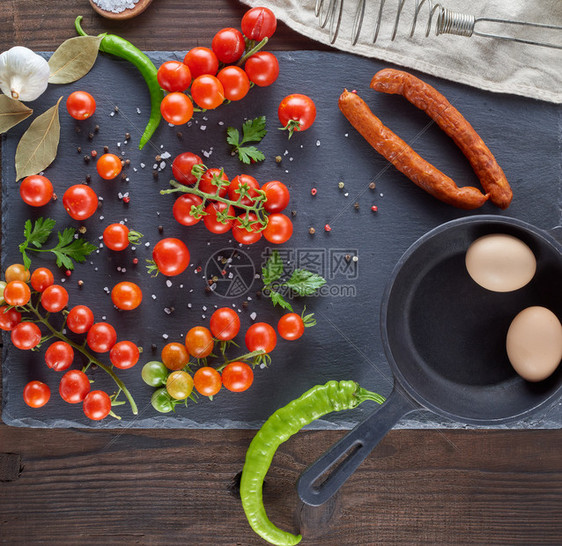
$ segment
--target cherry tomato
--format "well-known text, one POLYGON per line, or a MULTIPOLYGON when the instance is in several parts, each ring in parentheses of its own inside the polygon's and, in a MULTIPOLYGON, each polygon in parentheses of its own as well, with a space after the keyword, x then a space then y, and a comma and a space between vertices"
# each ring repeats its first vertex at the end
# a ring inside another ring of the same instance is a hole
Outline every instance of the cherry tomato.
POLYGON ((181 274, 189 265, 190 254, 186 245, 180 240, 176 238, 166 238, 159 241, 154 247, 152 254, 153 259, 157 267, 159 272, 166 276, 175 276, 181 274))
POLYGON ((283 211, 288 206, 290 198, 290 193, 286 185, 278 181, 269 181, 260 188, 265 192, 267 199, 264 204, 264 209, 270 213, 277 213, 283 211))
POLYGON ((110 153, 105 153, 99 157, 96 163, 96 169, 100 177, 106 180, 111 180, 118 176, 121 173, 122 167, 121 159, 117 155, 110 153))
POLYGON ((201 220, 201 216, 197 218, 191 215, 192 208, 201 205, 202 199, 198 196, 186 193, 177 198, 173 206, 172 212, 176 221, 183 225, 188 226, 195 225, 201 220))
POLYGON ((185 345, 190 355, 199 359, 207 357, 213 351, 214 345, 212 334, 207 328, 201 326, 197 326, 190 329, 187 333, 185 339, 185 345))
POLYGON ((218 190, 218 195, 221 197, 225 197, 228 190, 228 185, 223 185, 219 191, 215 182, 221 180, 229 183, 229 179, 222 169, 214 168, 209 168, 202 176, 199 183, 199 189, 204 192, 210 195, 216 195, 218 190))
POLYGON ((187 123, 192 118, 194 110, 192 102, 188 96, 183 93, 177 92, 173 92, 165 96, 160 105, 161 114, 166 121, 174 125, 181 125, 187 123))
POLYGON ((234 208, 224 203, 216 202, 211 202, 205 209, 206 214, 203 218, 204 224, 209 231, 216 234, 222 234, 228 232, 231 228, 233 223, 233 219, 227 219, 223 222, 220 221, 222 213, 226 213, 229 217, 234 215, 234 208))
POLYGON ((193 100, 198 106, 204 109, 214 109, 223 103, 225 98, 223 86, 219 79, 212 75, 206 74, 196 77, 191 86, 191 92, 193 100))
POLYGON ((29 287, 25 282, 18 280, 14 280, 5 285, 3 297, 6 303, 12 306, 24 306, 29 302, 31 295, 31 291, 29 287))
POLYGON ((88 306, 83 305, 79 305, 72 308, 67 316, 66 326, 73 332, 78 334, 87 333, 94 323, 94 315, 92 311, 88 306))
POLYGON ((269 38, 274 34, 277 26, 277 21, 275 15, 270 9, 263 7, 256 7, 247 11, 244 15, 241 22, 242 33, 248 38, 252 40, 259 41, 266 37, 269 38))
POLYGON ((193 376, 194 386, 197 391, 202 395, 207 396, 212 396, 218 393, 222 386, 221 374, 215 369, 211 367, 202 367, 197 370, 193 376))
POLYGON ((217 32, 213 38, 212 43, 212 48, 218 60, 226 64, 234 63, 239 60, 244 52, 246 46, 244 37, 240 31, 234 28, 224 28, 217 32))
POLYGON ((27 283, 30 279, 30 273, 28 269, 27 270, 23 264, 16 263, 11 265, 6 269, 5 276, 5 281, 8 283, 15 280, 21 281, 27 283))
POLYGON ((96 212, 98 205, 98 196, 91 187, 84 184, 78 184, 70 187, 66 190, 63 196, 63 205, 68 214, 75 220, 84 220, 90 217, 96 212))
POLYGON ((41 267, 34 270, 32 274, 30 279, 31 285, 34 290, 38 292, 42 292, 48 287, 54 284, 54 275, 48 268, 41 267))
POLYGON ((190 152, 185 152, 176 156, 172 164, 172 172, 175 179, 182 184, 189 185, 193 185, 198 180, 192 173, 193 167, 198 164, 202 164, 202 158, 190 152))
POLYGON ((64 371, 70 367, 74 359, 74 350, 69 344, 63 341, 56 341, 48 347, 45 353, 45 361, 48 367, 56 371, 64 371))
POLYGON ((143 381, 148 385, 154 387, 159 387, 166 384, 166 381, 169 373, 167 368, 162 362, 156 361, 150 361, 143 366, 141 374, 143 381))
POLYGON ((165 387, 163 387, 154 391, 151 397, 151 404, 154 409, 161 413, 168 413, 174 410, 174 404, 172 400, 165 387))
POLYGON ((289 139, 294 131, 303 131, 307 129, 314 123, 316 116, 316 108, 314 103, 310 97, 300 94, 292 94, 282 99, 278 108, 278 113, 279 119, 283 127, 289 130, 289 139))
POLYGON ((287 241, 291 238, 293 230, 293 224, 289 217, 280 213, 269 214, 267 227, 263 231, 263 235, 268 242, 276 244, 281 244, 287 241))
POLYGON ((116 367, 120 369, 127 369, 133 367, 138 361, 141 354, 137 345, 130 341, 119 341, 111 348, 109 356, 111 363, 116 367))
POLYGON ((248 206, 252 205, 255 197, 259 195, 257 190, 260 189, 259 184, 255 178, 246 174, 242 174, 233 178, 228 188, 228 195, 230 200, 237 202, 244 190, 240 189, 246 185, 245 193, 241 200, 241 204, 248 206))
POLYGON ((261 225, 257 220, 257 216, 251 212, 249 213, 245 213, 237 217, 233 224, 232 231, 233 238, 239 243, 249 245, 256 243, 262 236, 261 229, 261 225), (242 226, 242 221, 249 220, 251 231, 242 226))
POLYGON ((55 313, 60 311, 68 304, 69 296, 67 290, 60 285, 53 284, 45 289, 42 293, 41 298, 41 304, 46 311, 55 313))
POLYGON ((173 371, 168 377, 166 383, 166 390, 171 397, 178 400, 184 400, 190 395, 193 389, 194 382, 192 377, 186 371, 173 371))
POLYGON ((142 297, 143 297, 141 288, 137 284, 127 281, 118 283, 114 286, 111 292, 111 299, 115 306, 122 310, 132 310, 137 308, 142 301, 142 297))
POLYGON ((227 389, 233 392, 242 392, 248 389, 253 382, 253 372, 250 366, 244 362, 236 361, 228 364, 222 371, 222 383, 227 389))
POLYGON ((129 231, 128 227, 120 223, 114 223, 109 225, 104 229, 103 238, 104 243, 110 250, 117 251, 121 251, 128 247, 129 243, 129 231))
POLYGON ((218 73, 217 78, 222 84, 224 91, 224 96, 227 100, 236 101, 243 99, 249 91, 250 87, 250 82, 248 76, 244 70, 237 66, 232 65, 224 68, 218 73))
POLYGON ((221 341, 227 341, 233 339, 238 333, 240 329, 240 319, 238 313, 231 308, 227 307, 216 309, 212 315, 210 321, 210 330, 215 338, 221 341))
POLYGON ((287 340, 294 340, 298 339, 303 335, 305 328, 303 320, 297 313, 288 313, 283 315, 278 322, 277 329, 281 337, 287 340))
POLYGON ((68 370, 63 376, 59 384, 59 393, 62 399, 67 402, 73 404, 82 402, 91 389, 90 382, 85 373, 80 370, 68 370))
POLYGON ((170 342, 163 347, 161 354, 161 359, 166 368, 173 370, 179 370, 186 366, 189 362, 189 355, 186 346, 177 342, 170 342))
POLYGON ((22 350, 29 350, 37 346, 41 339, 41 332, 39 328, 35 323, 27 322, 21 322, 11 330, 11 340, 15 347, 22 350))
POLYGON ((116 331, 111 324, 104 322, 100 322, 92 325, 88 331, 86 340, 89 347, 92 351, 100 353, 108 352, 115 345, 117 337, 116 331))
POLYGON ((0 329, 6 331, 12 331, 21 321, 21 314, 15 309, 4 305, 0 307, 0 329))
POLYGON ((265 351, 265 353, 270 353, 275 348, 277 341, 277 337, 274 328, 268 324, 261 321, 250 326, 246 332, 245 339, 246 346, 250 352, 257 351, 265 351))
POLYGON ((111 400, 108 394, 100 390, 88 392, 83 401, 83 409, 85 416, 92 420, 103 420, 111 411, 111 400))
POLYGON ((207 74, 214 75, 217 73, 219 63, 216 54, 211 49, 204 47, 196 47, 187 52, 184 58, 184 62, 190 69, 192 78, 197 78, 198 76, 207 74))
POLYGON ((158 68, 157 75, 158 82, 163 89, 169 92, 182 92, 187 90, 191 82, 191 73, 189 67, 184 63, 177 61, 166 61, 158 68))
POLYGON ((271 53, 263 51, 259 51, 247 59, 244 68, 250 81, 261 87, 267 87, 274 83, 278 77, 279 73, 279 66, 277 58, 271 53))
POLYGON ((41 175, 32 175, 25 178, 20 185, 20 195, 23 201, 30 206, 39 207, 43 206, 50 202, 53 195, 53 186, 49 179, 41 175))
POLYGON ((44 406, 49 401, 51 393, 50 388, 45 383, 38 381, 31 381, 24 386, 23 396, 24 402, 29 406, 33 408, 38 408, 44 406))
POLYGON ((90 94, 84 91, 75 91, 69 95, 66 101, 66 108, 71 117, 80 120, 86 119, 92 116, 96 109, 96 101, 90 94))

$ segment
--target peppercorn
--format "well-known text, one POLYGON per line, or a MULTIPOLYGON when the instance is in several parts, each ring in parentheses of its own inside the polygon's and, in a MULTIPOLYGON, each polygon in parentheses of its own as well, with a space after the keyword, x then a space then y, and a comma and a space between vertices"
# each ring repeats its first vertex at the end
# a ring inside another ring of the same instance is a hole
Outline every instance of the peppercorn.
POLYGON ((359 210, 360 206, 358 202, 355 202, 354 204, 354 208, 355 210, 359 210))
POLYGON ((91 141, 92 139, 93 141, 94 135, 91 131, 88 135, 88 139, 91 141))
POLYGON ((81 128, 79 126, 75 126, 75 131, 78 135, 81 132, 81 128))
POLYGON ((343 189, 345 185, 343 181, 340 181, 338 184, 338 188, 341 189, 343 189))
POLYGON ((156 162, 160 162, 162 159, 160 155, 156 155, 155 158, 155 160, 156 162))
POLYGON ((205 287, 205 291, 206 293, 210 293, 212 290, 209 285, 206 285, 205 287))
POLYGON ((297 211, 296 210, 292 210, 291 212, 291 216, 294 217, 297 215, 297 211))
POLYGON ((243 301, 242 306, 243 308, 247 308, 248 307, 248 303, 247 301, 243 301))
POLYGON ((84 158, 83 157, 85 163, 88 164, 90 161, 90 157, 89 155, 85 155, 84 158))
POLYGON ((373 190, 377 187, 376 186, 375 182, 371 182, 369 185, 369 189, 373 190))
POLYGON ((72 273, 72 271, 68 269, 65 271, 65 275, 68 277, 70 277, 72 273))
POLYGON ((82 225, 83 226, 80 226, 78 230, 80 234, 85 234, 87 230, 86 226, 82 225))
POLYGON ((183 137, 183 133, 179 131, 176 134, 176 135, 178 139, 182 139, 183 137))
POLYGON ((91 175, 89 174, 87 174, 85 178, 87 184, 89 184, 91 181, 91 175))
POLYGON ((158 230, 161 234, 163 231, 163 226, 161 225, 158 226, 158 230))
POLYGON ((109 147, 107 146, 105 146, 103 147, 104 153, 108 153, 109 151, 109 147))
POLYGON ((157 179, 158 177, 158 173, 155 169, 152 174, 154 179, 157 179))
POLYGON ((157 349, 157 348, 156 344, 152 343, 151 346, 152 353, 153 351, 154 353, 157 349))
POLYGON ((125 165, 128 166, 129 166, 131 162, 130 159, 126 159, 125 161, 125 165))
POLYGON ((99 125, 95 125, 94 130, 95 133, 98 133, 100 128, 99 125))
POLYGON ((80 146, 77 147, 77 152, 80 153, 81 153, 82 150, 80 146))
POLYGON ((278 164, 282 162, 282 156, 278 155, 275 158, 276 163, 278 163, 278 164))
POLYGON ((80 280, 77 281, 77 284, 80 288, 84 285, 84 281, 80 279, 80 280))
POLYGON ((316 234, 315 233, 315 229, 314 227, 310 227, 309 229, 309 233, 312 235, 316 234))
POLYGON ((131 134, 127 132, 126 134, 125 132, 125 139, 128 140, 131 138, 131 134))
POLYGON ((119 107, 116 105, 114 108, 115 113, 116 112, 119 112, 119 107))

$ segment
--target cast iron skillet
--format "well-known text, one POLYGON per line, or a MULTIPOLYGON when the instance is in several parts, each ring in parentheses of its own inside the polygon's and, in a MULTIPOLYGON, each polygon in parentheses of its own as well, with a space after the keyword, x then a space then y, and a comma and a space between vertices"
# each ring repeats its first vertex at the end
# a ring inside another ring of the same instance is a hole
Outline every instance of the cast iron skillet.
POLYGON ((562 247, 552 236, 518 219, 488 215, 480 215, 453 220, 430 231, 411 246, 396 265, 384 294, 381 309, 381 326, 384 349, 395 378, 394 388, 387 401, 352 430, 304 472, 298 481, 298 494, 305 504, 316 506, 323 504, 336 492, 390 429, 409 412, 425 408, 453 420, 474 425, 494 425, 522 419, 554 402, 562 393, 562 365, 550 378, 538 383, 528 383, 515 373, 506 355, 505 338, 509 325, 517 313, 530 305, 543 305, 562 318, 562 247), (537 273, 527 286, 510 293, 491 292, 477 285, 466 272, 464 259, 467 248, 476 238, 491 233, 506 233, 518 237, 531 248, 537 260, 537 273))

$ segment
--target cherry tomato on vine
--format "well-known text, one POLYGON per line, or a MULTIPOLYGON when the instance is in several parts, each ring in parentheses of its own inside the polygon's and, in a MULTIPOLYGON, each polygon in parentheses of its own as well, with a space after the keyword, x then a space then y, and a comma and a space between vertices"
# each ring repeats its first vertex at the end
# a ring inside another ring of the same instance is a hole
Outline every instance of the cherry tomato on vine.
POLYGON ((203 74, 194 79, 191 86, 191 92, 193 100, 198 106, 204 109, 214 109, 222 104, 225 98, 224 89, 222 84, 218 78, 213 75, 203 74))
MULTIPOLYGON (((211 195, 217 195, 217 186, 215 183, 218 179, 229 183, 229 179, 222 169, 214 168, 209 168, 202 176, 199 183, 199 189, 202 191, 211 195)), ((228 184, 221 187, 218 193, 219 197, 225 197, 228 190, 228 184)))
POLYGON ((304 334, 305 326, 302 317, 295 313, 288 313, 283 315, 278 322, 277 329, 281 337, 287 340, 295 340, 300 338, 304 334))
POLYGON ((45 289, 42 293, 41 298, 41 304, 46 311, 54 313, 61 311, 68 303, 69 297, 67 290, 62 286, 53 284, 45 289))
POLYGON ((250 87, 250 81, 246 72, 238 66, 232 65, 224 68, 217 74, 217 78, 223 86, 225 99, 233 101, 237 101, 243 99, 249 91, 250 87))
POLYGON ((234 63, 242 57, 246 46, 243 34, 239 30, 229 27, 222 29, 215 34, 212 41, 212 48, 218 60, 226 64, 234 63))
POLYGON ((291 219, 285 215, 280 213, 269 214, 267 227, 263 231, 263 235, 268 242, 275 244, 283 244, 291 238, 293 231, 293 225, 291 219))
POLYGON ((197 179, 192 173, 193 167, 197 164, 202 164, 202 158, 190 152, 185 152, 176 156, 172 164, 172 172, 175 179, 182 184, 187 185, 194 185, 197 179))
POLYGON ((157 361, 150 361, 143 366, 141 373, 142 378, 145 383, 150 386, 155 387, 159 387, 166 384, 166 382, 169 372, 165 365, 161 362, 157 361))
POLYGON ((6 331, 12 331, 21 321, 21 313, 15 309, 8 306, 4 305, 0 307, 0 329, 6 331))
POLYGON ((111 180, 118 176, 121 173, 122 167, 121 159, 117 155, 110 153, 105 153, 99 157, 96 163, 96 169, 100 177, 106 180, 111 180))
POLYGON ((195 225, 200 221, 202 217, 194 217, 191 213, 192 207, 201 205, 202 199, 195 195, 186 193, 177 198, 172 208, 173 215, 177 222, 183 225, 188 226, 195 225))
POLYGON ((220 373, 215 369, 211 367, 202 367, 197 370, 193 376, 194 386, 197 391, 202 395, 207 396, 212 396, 218 393, 222 386, 222 381, 220 373))
POLYGON ((151 397, 151 404, 153 408, 157 411, 161 413, 168 413, 174 410, 174 405, 173 400, 168 393, 165 387, 161 387, 154 392, 151 397))
POLYGON ((59 384, 59 393, 62 399, 67 402, 73 404, 82 402, 91 389, 90 382, 85 373, 80 370, 68 370, 63 376, 59 384))
POLYGON ((16 263, 11 265, 6 269, 4 278, 7 283, 12 281, 17 280, 21 281, 25 283, 30 280, 30 274, 29 270, 25 268, 23 264, 16 263))
POLYGON ((24 282, 20 280, 13 280, 5 285, 3 296, 6 303, 12 306, 24 306, 29 302, 31 295, 31 291, 28 285, 24 282))
POLYGON ((185 336, 185 345, 190 355, 199 359, 207 357, 208 355, 212 353, 214 347, 214 343, 212 335, 208 328, 197 326, 190 329, 185 336))
POLYGON ((53 193, 53 186, 49 179, 41 175, 31 175, 24 178, 20 185, 20 195, 23 201, 30 206, 39 207, 46 205, 52 199, 53 193))
POLYGON ((248 206, 252 205, 255 197, 259 195, 257 190, 260 189, 259 184, 255 178, 246 174, 242 174, 233 178, 228 188, 228 195, 230 200, 234 201, 238 201, 243 190, 239 187, 247 184, 246 193, 241 200, 241 204, 248 206))
POLYGON ((250 81, 261 87, 267 87, 274 83, 278 77, 279 73, 279 64, 277 58, 271 53, 264 51, 259 51, 248 58, 244 66, 244 69, 247 74, 250 81))
POLYGON ((260 188, 265 192, 267 200, 264 203, 264 209, 270 213, 277 213, 283 211, 288 206, 290 198, 290 193, 286 185, 278 181, 269 181, 260 188))
POLYGON ((104 229, 103 238, 104 243, 110 250, 117 251, 121 251, 128 247, 130 242, 129 237, 130 231, 128 227, 120 223, 114 223, 109 225, 104 229))
POLYGON ((194 79, 201 75, 209 74, 214 76, 217 72, 219 64, 217 56, 211 49, 204 47, 195 47, 188 51, 184 58, 184 62, 190 69, 191 75, 194 79))
POLYGON ((85 416, 92 420, 101 420, 108 416, 111 411, 111 400, 108 394, 100 390, 88 392, 83 401, 83 409, 85 416))
POLYGON ((84 91, 75 91, 69 95, 66 101, 66 107, 70 116, 78 120, 83 120, 92 116, 96 109, 96 102, 92 95, 84 91))
POLYGON ((233 224, 232 231, 233 238, 239 243, 249 245, 253 244, 260 240, 262 236, 261 229, 262 225, 258 221, 255 213, 249 212, 251 213, 245 213, 237 217, 233 224), (247 220, 250 222, 250 231, 244 227, 242 227, 242 222, 247 220))
POLYGON ((266 37, 269 38, 274 34, 277 26, 277 20, 275 15, 270 9, 263 7, 256 7, 247 11, 244 15, 241 22, 242 33, 248 38, 252 40, 259 41, 266 37))
POLYGON ((165 96, 160 105, 161 114, 166 121, 174 125, 181 125, 187 123, 192 118, 194 110, 192 102, 188 96, 180 92, 172 92, 165 96))
POLYGON ((54 284, 54 275, 49 269, 42 267, 39 268, 35 269, 31 275, 30 281, 33 289, 38 292, 42 292, 48 287, 54 284))
POLYGON ((253 384, 253 372, 250 366, 244 362, 236 361, 228 364, 222 371, 222 383, 227 389, 233 392, 242 392, 248 389, 253 384))
POLYGON ((45 355, 45 361, 48 367, 56 371, 64 371, 70 367, 74 359, 74 350, 69 344, 63 341, 57 341, 48 346, 45 355))
POLYGON ((137 345, 130 341, 119 341, 111 348, 109 356, 111 363, 116 367, 120 369, 127 369, 133 367, 138 361, 141 354, 137 345))
POLYGON ((292 94, 282 99, 278 108, 278 116, 283 128, 289 130, 289 139, 295 131, 304 131, 310 127, 314 122, 316 117, 316 108, 312 99, 306 95, 300 94, 292 94))
POLYGON ((63 196, 63 205, 68 214, 75 220, 84 220, 90 217, 96 212, 98 205, 98 196, 91 187, 84 184, 78 184, 70 187, 66 190, 63 196))
POLYGON ((181 274, 189 265, 190 254, 186 245, 180 240, 176 238, 166 238, 159 241, 154 247, 152 254, 153 259, 157 267, 159 272, 166 276, 175 276, 181 274))
POLYGON ((187 90, 191 82, 191 73, 189 67, 185 64, 181 62, 172 60, 163 63, 157 70, 157 78, 158 82, 163 89, 169 92, 183 92, 187 90))
POLYGON ((24 402, 30 407, 35 408, 39 408, 45 405, 49 401, 51 393, 50 388, 45 383, 38 381, 31 381, 24 386, 23 396, 24 402))
POLYGON ((190 395, 193 389, 194 382, 192 377, 186 371, 173 371, 168 377, 166 383, 166 390, 171 397, 177 400, 184 400, 190 395))
POLYGON ((92 351, 100 353, 108 352, 115 345, 117 337, 116 331, 111 324, 104 322, 100 322, 92 325, 88 331, 86 340, 89 347, 92 351))
POLYGON ((73 332, 78 334, 87 333, 94 323, 94 315, 92 311, 88 306, 83 305, 79 305, 72 308, 68 313, 66 325, 73 332))
POLYGON ((233 339, 238 333, 240 329, 240 319, 238 313, 231 308, 227 307, 216 309, 212 315, 210 321, 210 329, 213 336, 220 341, 227 341, 233 339))
POLYGON ((143 296, 141 288, 135 283, 128 281, 123 281, 114 286, 111 292, 111 298, 114 305, 121 310, 132 310, 137 308, 142 301, 143 296))
POLYGON ((231 228, 233 223, 233 219, 226 219, 223 224, 219 219, 221 214, 225 211, 228 216, 234 216, 234 209, 232 206, 219 202, 211 202, 205 209, 206 214, 203 218, 204 224, 209 231, 216 234, 222 234, 228 232, 231 228))
POLYGON ((170 342, 163 347, 161 354, 161 359, 166 368, 170 370, 179 370, 186 366, 189 362, 189 355, 187 349, 183 344, 176 342, 170 342))
POLYGON ((249 351, 263 351, 266 353, 270 353, 275 348, 277 341, 277 337, 274 328, 268 324, 261 321, 250 326, 246 332, 245 337, 245 343, 249 351))
POLYGON ((39 328, 35 323, 27 322, 20 322, 11 331, 11 340, 15 347, 22 350, 29 350, 38 345, 41 339, 41 332, 39 328))

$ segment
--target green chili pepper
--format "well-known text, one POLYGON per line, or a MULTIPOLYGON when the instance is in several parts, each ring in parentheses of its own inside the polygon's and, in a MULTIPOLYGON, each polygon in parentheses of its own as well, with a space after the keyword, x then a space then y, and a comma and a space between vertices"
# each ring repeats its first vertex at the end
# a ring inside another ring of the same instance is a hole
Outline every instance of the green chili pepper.
POLYGON ((263 503, 262 490, 263 481, 278 447, 306 425, 328 413, 335 411, 340 411, 354 408, 366 400, 373 400, 381 405, 386 398, 361 388, 355 381, 330 381, 323 385, 317 385, 306 392, 300 397, 274 412, 263 425, 252 441, 247 452, 240 485, 240 495, 246 516, 253 530, 268 542, 280 546, 298 545, 302 537, 284 531, 276 527, 267 517, 263 503))
MULTIPOLYGON (((128 41, 118 36, 110 34, 102 34, 103 38, 100 43, 99 50, 122 58, 132 63, 140 72, 145 80, 149 90, 151 99, 151 112, 149 120, 139 143, 139 149, 142 149, 154 133, 161 120, 160 104, 164 96, 164 93, 157 80, 157 69, 150 59, 140 50, 128 41)), ((75 27, 78 34, 82 36, 87 36, 81 26, 82 16, 78 16, 75 21, 75 27)))

